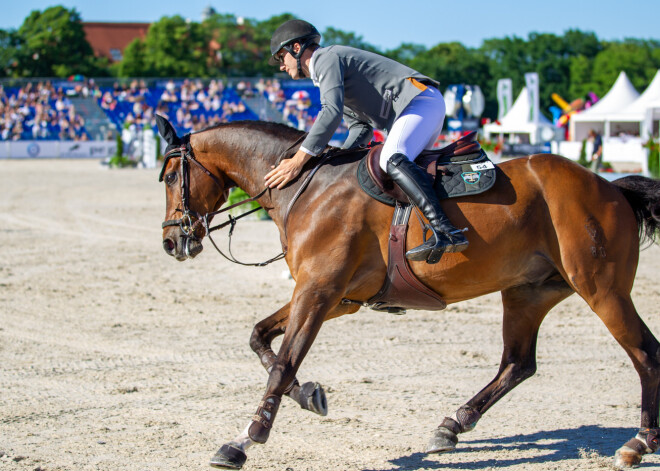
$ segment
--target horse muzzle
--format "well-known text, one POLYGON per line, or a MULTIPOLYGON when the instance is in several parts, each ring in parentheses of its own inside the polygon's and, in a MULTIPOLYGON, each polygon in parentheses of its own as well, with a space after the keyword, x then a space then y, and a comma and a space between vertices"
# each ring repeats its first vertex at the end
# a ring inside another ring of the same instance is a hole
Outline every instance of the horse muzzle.
POLYGON ((200 239, 180 234, 175 236, 171 235, 164 237, 163 242, 163 248, 168 255, 175 257, 178 261, 182 261, 193 258, 203 250, 203 246, 200 239))

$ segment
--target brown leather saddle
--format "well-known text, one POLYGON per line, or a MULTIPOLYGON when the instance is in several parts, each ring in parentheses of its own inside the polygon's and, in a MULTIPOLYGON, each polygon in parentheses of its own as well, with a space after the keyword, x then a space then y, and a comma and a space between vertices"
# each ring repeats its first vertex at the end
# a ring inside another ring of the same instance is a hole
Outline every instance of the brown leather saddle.
MULTIPOLYGON (((480 144, 477 139, 477 132, 473 131, 441 149, 424 151, 416 158, 415 162, 421 167, 426 169, 428 174, 435 180, 439 170, 442 171, 443 163, 451 163, 452 161, 465 160, 474 155, 480 155, 482 151, 480 144)), ((369 175, 374 184, 386 195, 397 201, 407 202, 408 199, 403 192, 383 170, 380 166, 379 161, 383 145, 377 145, 372 148, 366 158, 366 167, 369 175)))
MULTIPOLYGON (((387 274, 383 285, 377 294, 365 302, 343 299, 344 304, 360 304, 375 310, 404 315, 407 309, 440 310, 445 308, 446 304, 442 297, 426 286, 414 275, 405 256, 408 222, 413 207, 403 192, 380 167, 379 162, 382 144, 371 149, 364 161, 369 178, 379 191, 367 190, 358 169, 358 178, 363 189, 373 197, 384 203, 394 205, 395 209, 390 229, 388 255, 387 274)), ((474 166, 488 168, 488 182, 479 188, 468 189, 451 195, 443 188, 440 197, 459 196, 484 192, 493 185, 495 180, 495 167, 488 159, 477 140, 477 132, 472 132, 440 150, 424 151, 416 160, 417 164, 426 169, 432 178, 442 185, 442 181, 447 174, 455 173, 449 177, 459 181, 465 186, 475 186, 470 184, 470 174, 481 176, 481 172, 473 172, 474 166), (453 172, 456 167, 467 171, 453 172)))

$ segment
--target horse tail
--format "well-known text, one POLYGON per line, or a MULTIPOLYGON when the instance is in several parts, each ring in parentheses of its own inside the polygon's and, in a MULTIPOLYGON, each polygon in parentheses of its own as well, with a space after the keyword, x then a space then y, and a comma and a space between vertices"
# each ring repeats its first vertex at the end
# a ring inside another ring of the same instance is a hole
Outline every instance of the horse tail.
POLYGON ((637 222, 640 240, 640 244, 647 242, 652 244, 657 242, 660 234, 660 180, 653 179, 641 176, 627 176, 611 182, 618 187, 626 198, 633 209, 637 222))

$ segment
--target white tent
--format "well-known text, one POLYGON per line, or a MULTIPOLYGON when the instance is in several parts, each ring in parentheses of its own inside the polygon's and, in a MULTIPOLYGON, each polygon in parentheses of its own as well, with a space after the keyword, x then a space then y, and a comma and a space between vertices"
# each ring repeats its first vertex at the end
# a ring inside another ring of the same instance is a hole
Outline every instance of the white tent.
POLYGON ((660 129, 660 97, 657 100, 647 103, 644 115, 644 120, 642 124, 641 135, 645 139, 651 136, 655 136, 657 139, 660 129))
POLYGON ((645 133, 642 132, 643 124, 646 118, 648 108, 654 103, 660 102, 660 70, 658 70, 654 78, 644 92, 631 104, 619 112, 615 112, 608 114, 607 119, 609 126, 611 136, 617 136, 623 133, 634 136, 645 137, 645 133))
POLYGON ((635 102, 639 96, 639 94, 630 81, 624 71, 622 71, 613 85, 606 95, 590 108, 572 117, 570 123, 570 134, 573 141, 581 141, 587 137, 590 129, 594 129, 606 137, 610 136, 609 122, 608 117, 620 112, 635 102))
POLYGON ((492 135, 508 135, 512 138, 514 142, 536 144, 543 141, 549 141, 555 137, 557 128, 539 112, 538 124, 533 122, 531 114, 531 105, 529 99, 529 94, 526 87, 524 87, 507 114, 496 123, 485 124, 483 128, 486 139, 490 139, 492 135))

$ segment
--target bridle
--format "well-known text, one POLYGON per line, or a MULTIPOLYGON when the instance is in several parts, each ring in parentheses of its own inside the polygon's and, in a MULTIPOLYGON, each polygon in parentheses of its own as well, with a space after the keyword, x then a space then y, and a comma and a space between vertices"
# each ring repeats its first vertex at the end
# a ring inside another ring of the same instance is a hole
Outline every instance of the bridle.
POLYGON ((159 182, 163 181, 165 170, 169 161, 174 158, 181 158, 181 175, 180 179, 181 197, 181 207, 175 210, 182 213, 181 218, 168 220, 162 222, 162 228, 173 226, 178 226, 186 237, 185 252, 186 256, 190 257, 190 241, 202 241, 195 233, 197 226, 201 223, 209 239, 217 251, 226 259, 234 263, 246 266, 265 266, 284 257, 287 253, 283 252, 263 262, 253 263, 246 263, 236 260, 231 251, 231 239, 237 220, 258 211, 260 206, 235 217, 229 214, 226 222, 210 227, 210 220, 217 215, 249 202, 255 201, 266 193, 269 188, 264 188, 258 195, 243 200, 237 203, 203 215, 190 209, 189 205, 190 195, 190 162, 196 164, 205 174, 211 178, 220 189, 224 189, 222 182, 201 163, 195 158, 188 142, 180 147, 172 149, 165 154, 163 166, 159 175, 159 182), (210 235, 213 231, 221 229, 228 225, 232 225, 228 235, 229 239, 228 256, 218 247, 210 235))

